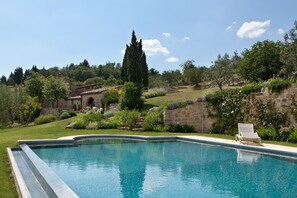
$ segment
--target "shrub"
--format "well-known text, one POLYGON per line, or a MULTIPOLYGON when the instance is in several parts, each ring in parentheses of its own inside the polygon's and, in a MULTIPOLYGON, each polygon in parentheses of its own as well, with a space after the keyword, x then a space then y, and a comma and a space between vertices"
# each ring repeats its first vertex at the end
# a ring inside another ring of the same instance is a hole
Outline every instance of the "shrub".
POLYGON ((86 123, 83 119, 80 118, 76 120, 75 121, 73 124, 73 128, 76 129, 85 129, 87 124, 86 123))
POLYGON ((235 129, 237 129, 237 123, 243 122, 244 118, 245 120, 246 110, 248 105, 246 100, 244 100, 247 96, 237 89, 226 89, 207 96, 208 107, 210 111, 209 112, 209 116, 216 119, 216 121, 213 126, 212 133, 231 133, 233 134, 235 129))
POLYGON ((113 129, 117 128, 118 125, 115 123, 109 122, 105 120, 101 120, 101 121, 97 123, 97 129, 113 129))
POLYGON ((128 126, 131 129, 135 126, 138 118, 140 114, 138 111, 134 110, 131 111, 127 110, 123 110, 122 113, 122 122, 124 126, 128 126))
POLYGON ((269 128, 260 128, 256 130, 256 131, 261 138, 261 139, 266 140, 276 140, 277 138, 277 133, 275 129, 271 127, 269 128))
POLYGON ((94 113, 96 114, 87 114, 82 117, 82 120, 87 124, 91 122, 98 122, 102 120, 103 118, 104 120, 104 116, 103 115, 99 113, 94 113))
POLYGON ((279 131, 278 135, 277 140, 280 141, 288 142, 289 140, 289 138, 292 132, 294 131, 293 128, 287 127, 282 127, 279 131))
POLYGON ((244 85, 241 89, 242 93, 248 95, 252 93, 259 92, 261 92, 261 84, 257 83, 252 83, 244 85))
POLYGON ((41 110, 41 106, 39 102, 38 104, 37 97, 28 97, 24 104, 23 103, 20 107, 20 115, 23 121, 27 124, 35 119, 39 115, 41 110))
POLYGON ((144 96, 146 99, 160 96, 165 96, 167 92, 166 89, 162 88, 152 88, 154 89, 149 89, 148 92, 144 93, 144 96))
POLYGON ((44 124, 45 123, 49 123, 56 120, 57 117, 55 115, 51 114, 46 114, 48 115, 42 115, 35 119, 34 122, 36 125, 44 124))
POLYGON ((117 111, 113 110, 108 110, 110 111, 105 111, 103 115, 104 115, 105 118, 109 118, 114 116, 117 111))
POLYGON ((161 111, 157 112, 159 111, 154 112, 156 111, 151 111, 150 113, 149 111, 145 118, 143 123, 143 127, 145 131, 152 131, 154 130, 156 126, 161 125, 163 125, 164 122, 163 117, 163 112, 161 111))
POLYGON ((261 100, 258 100, 256 103, 256 119, 259 125, 263 127, 272 127, 276 130, 278 130, 282 127, 280 126, 285 126, 287 123, 287 114, 283 112, 279 111, 276 110, 275 105, 271 100, 267 101, 267 103, 265 103, 261 100))
POLYGON ((137 109, 141 109, 144 103, 142 99, 141 100, 142 91, 140 86, 138 86, 132 82, 126 82, 124 86, 124 92, 123 97, 121 103, 121 108, 124 109, 130 109, 128 110, 137 109))
POLYGON ((75 112, 71 110, 62 110, 59 115, 60 117, 62 113, 63 114, 64 112, 68 112, 66 113, 70 114, 71 117, 73 117, 77 116, 76 112, 75 112))
POLYGON ((103 107, 107 106, 113 103, 118 103, 121 96, 121 94, 119 90, 112 88, 113 89, 108 89, 106 93, 105 92, 102 98, 101 101, 103 107))
POLYGON ((169 124, 167 127, 167 131, 170 132, 179 132, 188 133, 195 132, 194 127, 192 126, 187 125, 173 124, 169 124))
POLYGON ((292 85, 292 81, 290 79, 286 79, 286 80, 276 77, 278 78, 273 78, 268 81, 269 83, 268 88, 274 92, 279 93, 283 90, 291 86, 292 85))
POLYGON ((295 128, 293 132, 290 134, 289 139, 290 142, 297 143, 297 128, 295 128))
POLYGON ((86 129, 90 130, 94 130, 98 128, 98 122, 90 122, 86 125, 86 129))
POLYGON ((66 110, 65 112, 61 113, 59 117, 61 118, 59 119, 66 119, 71 117, 71 116, 66 110))

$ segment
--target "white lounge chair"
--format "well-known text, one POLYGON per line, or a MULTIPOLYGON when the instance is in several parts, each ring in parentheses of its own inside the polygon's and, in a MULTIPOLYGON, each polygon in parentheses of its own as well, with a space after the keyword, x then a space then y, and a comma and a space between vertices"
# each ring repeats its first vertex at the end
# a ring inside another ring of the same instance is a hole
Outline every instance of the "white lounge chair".
POLYGON ((254 133, 254 128, 253 124, 248 124, 238 123, 238 134, 236 134, 235 139, 236 141, 239 140, 241 144, 242 141, 250 141, 260 143, 261 141, 261 139, 255 131, 254 133))

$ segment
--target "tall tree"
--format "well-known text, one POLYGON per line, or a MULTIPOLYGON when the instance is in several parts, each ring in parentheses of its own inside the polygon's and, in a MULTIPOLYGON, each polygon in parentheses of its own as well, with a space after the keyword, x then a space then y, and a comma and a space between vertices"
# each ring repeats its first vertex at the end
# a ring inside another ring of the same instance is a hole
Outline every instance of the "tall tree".
POLYGON ((14 76, 15 75, 11 72, 8 79, 7 80, 7 85, 11 85, 9 86, 15 85, 14 76))
POLYGON ((0 83, 6 85, 7 84, 7 80, 5 76, 3 75, 0 80, 0 83))
POLYGON ((65 83, 63 79, 51 76, 45 81, 45 82, 43 90, 44 97, 50 102, 53 104, 55 101, 56 103, 56 107, 58 108, 59 103, 59 99, 67 99, 69 91, 69 87, 67 83, 65 83))
POLYGON ((297 21, 294 22, 294 27, 287 32, 284 37, 285 40, 284 47, 281 52, 281 60, 284 64, 284 65, 280 73, 280 75, 287 76, 292 76, 294 73, 296 76, 297 68, 297 21))
POLYGON ((242 53, 243 57, 239 64, 238 69, 239 74, 246 80, 254 81, 267 80, 277 75, 282 68, 283 64, 280 59, 280 54, 282 46, 281 42, 277 42, 266 40, 264 41, 255 43, 250 50, 247 49, 242 53))
POLYGON ((23 76, 24 78, 23 71, 22 67, 19 67, 15 69, 13 77, 14 78, 14 82, 17 84, 21 84, 23 81, 23 76))
POLYGON ((219 54, 213 66, 211 66, 211 72, 210 70, 211 79, 215 81, 215 82, 222 91, 222 89, 223 85, 228 82, 231 76, 232 76, 232 72, 231 61, 228 54, 225 53, 222 57, 220 54, 219 54))
POLYGON ((31 73, 27 79, 25 80, 24 85, 25 83, 25 88, 30 97, 37 97, 38 101, 40 102, 43 97, 43 89, 45 81, 45 77, 44 76, 40 74, 35 72, 31 72, 31 73))
POLYGON ((180 65, 183 69, 183 73, 184 81, 188 84, 193 84, 196 86, 194 87, 198 87, 200 82, 202 82, 202 81, 204 70, 202 67, 196 67, 194 64, 194 60, 189 60, 184 63, 180 65))
POLYGON ((145 88, 148 86, 148 67, 146 61, 146 57, 145 53, 142 49, 142 39, 138 42, 134 31, 133 30, 130 46, 126 45, 126 48, 123 61, 121 72, 122 81, 125 82, 132 82, 136 84, 138 86, 145 88))

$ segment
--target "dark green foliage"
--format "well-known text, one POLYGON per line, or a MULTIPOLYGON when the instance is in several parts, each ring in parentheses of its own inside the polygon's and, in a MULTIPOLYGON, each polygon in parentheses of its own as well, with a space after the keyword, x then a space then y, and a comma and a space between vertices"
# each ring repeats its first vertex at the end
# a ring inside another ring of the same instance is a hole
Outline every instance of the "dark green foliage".
POLYGON ((292 102, 290 106, 290 108, 291 112, 294 117, 294 118, 297 123, 297 103, 295 99, 295 95, 296 94, 292 95, 292 102))
POLYGON ((252 93, 262 92, 261 91, 261 84, 259 83, 252 83, 244 85, 241 89, 242 93, 248 95, 252 93))
POLYGON ((268 88, 274 92, 279 93, 283 90, 289 88, 292 84, 292 80, 288 79, 285 80, 280 78, 273 78, 268 81, 269 83, 268 88))
POLYGON ((246 49, 243 53, 243 57, 239 64, 238 71, 239 73, 244 79, 257 82, 263 80, 267 80, 277 75, 282 68, 283 64, 280 59, 280 53, 282 45, 280 42, 277 42, 265 40, 265 41, 255 43, 250 50, 246 49))
POLYGON ((64 112, 68 112, 66 113, 70 114, 71 117, 77 116, 76 112, 75 112, 71 110, 62 110, 59 114, 60 117, 62 113, 63 114, 64 112))
POLYGON ((288 142, 290 138, 290 135, 293 133, 294 129, 290 127, 283 127, 278 131, 277 140, 279 141, 288 142))
POLYGON ((193 126, 186 125, 174 124, 169 124, 167 127, 167 131, 170 132, 175 132, 190 133, 195 132, 194 128, 193 127, 193 126))
POLYGON ((261 100, 260 100, 256 102, 256 119, 259 126, 266 127, 272 127, 276 130, 279 130, 282 126, 286 126, 287 124, 287 115, 285 112, 277 111, 275 107, 275 104, 270 100, 265 103, 261 100))
POLYGON ((55 115, 51 114, 46 114, 48 115, 41 115, 34 120, 34 123, 37 125, 48 123, 55 121, 57 118, 55 115))
POLYGON ((7 83, 7 80, 5 76, 2 76, 0 80, 0 83, 4 85, 8 84, 7 83))
POLYGON ((227 89, 220 91, 216 92, 207 96, 208 107, 212 111, 209 111, 209 116, 216 119, 216 121, 213 126, 212 133, 226 133, 233 134, 237 127, 237 123, 241 122, 245 119, 247 103, 244 99, 245 99, 246 95, 241 92, 237 89, 227 89))
POLYGON ((65 112, 61 113, 59 117, 61 118, 59 119, 66 119, 72 117, 66 110, 65 112))
POLYGON ((121 77, 123 82, 132 82, 141 87, 142 88, 147 88, 148 86, 148 67, 146 61, 146 57, 145 53, 142 49, 142 39, 138 42, 134 32, 133 30, 132 35, 131 42, 129 46, 127 44, 126 48, 123 61, 121 72, 121 77))
POLYGON ((23 74, 23 70, 22 67, 17 67, 19 68, 16 68, 14 72, 13 79, 16 84, 21 84, 23 81, 23 76, 24 78, 23 74))
POLYGON ((163 81, 167 82, 171 87, 174 86, 180 85, 182 83, 182 79, 183 77, 181 72, 179 71, 181 70, 168 70, 170 71, 165 71, 162 73, 162 77, 163 81))
POLYGON ((257 129, 256 133, 257 132, 259 136, 259 138, 260 136, 262 140, 277 140, 277 133, 275 129, 276 128, 268 127, 266 128, 261 128, 257 129))
POLYGON ((141 109, 143 105, 144 102, 143 101, 141 98, 142 92, 141 88, 132 82, 126 82, 124 86, 124 90, 123 97, 121 103, 121 108, 124 109, 130 109, 128 110, 137 109, 141 109))

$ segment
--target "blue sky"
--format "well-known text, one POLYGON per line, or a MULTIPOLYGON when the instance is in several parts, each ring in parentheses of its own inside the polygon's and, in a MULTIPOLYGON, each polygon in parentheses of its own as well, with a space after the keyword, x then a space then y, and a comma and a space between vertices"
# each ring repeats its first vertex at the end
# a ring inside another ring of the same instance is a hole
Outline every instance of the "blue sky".
POLYGON ((128 0, 124 1, 120 0, 97 1, 93 0, 53 0, 49 1, 31 0, 0 0, 0 75, 9 75, 17 66, 27 70, 36 64, 38 68, 55 66, 62 67, 72 63, 80 63, 86 58, 91 65, 105 64, 107 62, 122 62, 123 56, 122 51, 130 41, 132 30, 135 30, 137 38, 143 40, 143 47, 146 52, 149 68, 154 68, 160 71, 180 69, 180 65, 187 60, 195 60, 196 65, 210 66, 219 54, 227 53, 231 54, 235 51, 241 52, 246 48, 250 48, 255 42, 267 39, 272 40, 283 40, 283 33, 293 27, 294 20, 297 20, 297 1, 293 0, 202 0, 128 0))

